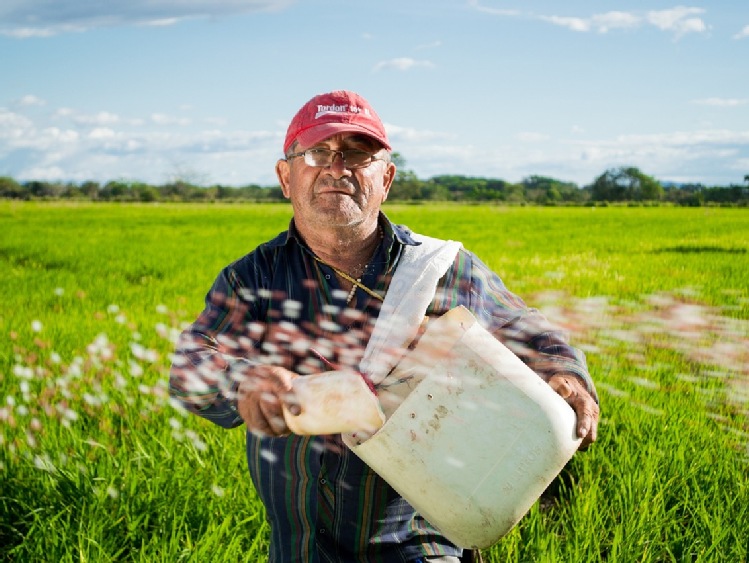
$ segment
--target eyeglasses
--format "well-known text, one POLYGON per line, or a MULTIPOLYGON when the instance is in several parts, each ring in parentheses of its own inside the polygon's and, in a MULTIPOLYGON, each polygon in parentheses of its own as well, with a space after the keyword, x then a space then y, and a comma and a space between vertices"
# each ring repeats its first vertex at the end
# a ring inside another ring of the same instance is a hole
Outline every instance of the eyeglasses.
POLYGON ((372 153, 358 149, 349 149, 338 151, 325 148, 312 148, 301 152, 290 154, 286 156, 287 160, 293 158, 303 156, 306 164, 312 167, 327 167, 332 165, 335 159, 336 155, 340 155, 343 161, 344 166, 349 169, 355 169, 367 167, 373 162, 377 160, 386 160, 387 157, 377 156, 377 153, 372 153))

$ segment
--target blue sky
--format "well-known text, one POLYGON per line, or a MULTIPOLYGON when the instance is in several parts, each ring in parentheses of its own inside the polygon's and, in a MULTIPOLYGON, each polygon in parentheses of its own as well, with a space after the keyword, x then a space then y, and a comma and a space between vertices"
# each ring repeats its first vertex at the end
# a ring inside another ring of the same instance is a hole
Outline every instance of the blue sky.
POLYGON ((393 147, 421 179, 445 173, 491 177, 516 182, 533 173, 587 185, 611 166, 635 166, 663 181, 701 182, 710 185, 740 184, 749 172, 749 11, 742 0, 715 0, 694 4, 633 0, 627 2, 454 0, 407 1, 279 0, 4 0, 0 6, 0 173, 21 180, 140 180, 159 184, 178 177, 204 185, 276 184, 274 170, 289 119, 303 103, 317 93, 343 88, 364 94, 385 122, 393 147))

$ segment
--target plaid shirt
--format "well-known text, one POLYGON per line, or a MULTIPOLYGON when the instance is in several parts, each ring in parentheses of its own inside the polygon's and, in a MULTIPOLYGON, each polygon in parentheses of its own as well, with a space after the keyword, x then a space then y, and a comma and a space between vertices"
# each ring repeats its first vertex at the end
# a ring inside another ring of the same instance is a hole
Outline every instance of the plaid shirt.
MULTIPOLYGON (((206 298, 206 308, 182 335, 170 374, 170 393, 188 409, 228 429, 243 423, 236 410, 236 383, 248 366, 264 362, 283 366, 302 375, 328 370, 310 350, 314 348, 334 364, 358 368, 381 303, 358 288, 354 309, 346 307, 347 293, 340 290, 334 270, 317 260, 298 235, 292 222, 289 229, 222 270, 206 298), (218 368, 217 357, 229 362, 230 368, 218 368)), ((247 456, 251 479, 266 509, 271 528, 270 563, 303 562, 407 562, 429 555, 460 555, 462 551, 442 536, 384 481, 345 446, 339 436, 261 438, 247 432, 247 456)), ((544 379, 564 371, 579 376, 595 396, 583 353, 569 346, 560 332, 552 328, 540 312, 526 307, 474 254, 462 249, 440 283, 426 315, 438 316, 459 305, 467 307, 479 321, 544 379)), ((394 225, 382 214, 383 240, 360 281, 384 296, 404 246, 417 244, 406 227, 394 225)))

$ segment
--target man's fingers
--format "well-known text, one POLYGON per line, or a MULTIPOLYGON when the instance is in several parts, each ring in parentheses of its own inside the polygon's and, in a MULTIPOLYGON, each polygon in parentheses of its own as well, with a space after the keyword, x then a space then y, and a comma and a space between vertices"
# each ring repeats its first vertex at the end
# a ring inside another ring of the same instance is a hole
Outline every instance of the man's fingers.
POLYGON ((571 386, 564 377, 560 376, 554 376, 550 378, 549 383, 553 390, 559 394, 562 398, 567 399, 573 394, 573 390, 571 386))
POLYGON ((577 417, 577 423, 576 430, 578 437, 583 438, 579 449, 584 449, 597 439, 597 427, 599 415, 599 409, 598 405, 582 383, 576 377, 569 375, 555 375, 550 378, 548 382, 552 389, 568 402, 575 412, 577 417))
POLYGON ((262 415, 263 421, 263 426, 267 427, 270 431, 270 435, 279 436, 288 434, 289 430, 284 419, 281 407, 281 402, 276 396, 269 393, 264 393, 261 397, 259 404, 259 409, 262 415))
POLYGON ((245 380, 240 383, 238 404, 240 415, 251 432, 261 436, 279 436, 288 435, 289 431, 283 416, 282 404, 287 403, 292 412, 301 410, 293 393, 293 381, 298 375, 285 369, 267 366, 259 366, 245 380))

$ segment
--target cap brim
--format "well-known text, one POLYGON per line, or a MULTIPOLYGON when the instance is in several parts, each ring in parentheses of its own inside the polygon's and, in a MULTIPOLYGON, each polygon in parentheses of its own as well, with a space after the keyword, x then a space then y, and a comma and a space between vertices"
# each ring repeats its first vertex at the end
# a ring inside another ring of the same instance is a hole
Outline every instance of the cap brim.
MULTIPOLYGON (((388 150, 391 150, 391 146, 385 137, 370 129, 351 123, 325 123, 309 128, 297 135, 296 140, 301 146, 301 148, 307 148, 327 139, 337 134, 346 133, 361 133, 374 139, 382 145, 388 150)), ((289 150, 287 146, 285 150, 289 150)))

